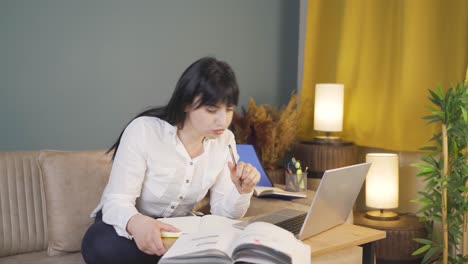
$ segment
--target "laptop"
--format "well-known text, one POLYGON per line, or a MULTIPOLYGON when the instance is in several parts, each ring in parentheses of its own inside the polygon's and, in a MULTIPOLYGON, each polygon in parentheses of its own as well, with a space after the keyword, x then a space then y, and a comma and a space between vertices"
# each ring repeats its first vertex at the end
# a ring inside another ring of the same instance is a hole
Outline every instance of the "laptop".
POLYGON ((254 188, 254 196, 259 197, 279 198, 284 199, 303 198, 307 197, 305 192, 292 192, 286 191, 282 188, 274 187, 273 183, 265 172, 262 166, 253 146, 248 144, 236 144, 237 152, 239 156, 239 161, 252 164, 259 172, 261 177, 259 181, 254 188))
POLYGON ((298 239, 303 240, 344 223, 348 217, 351 211, 369 170, 371 163, 364 163, 325 171, 321 181, 311 204, 307 212, 291 209, 284 209, 256 218, 234 224, 234 226, 243 229, 250 223, 259 221, 272 223, 285 229, 293 233, 298 239))

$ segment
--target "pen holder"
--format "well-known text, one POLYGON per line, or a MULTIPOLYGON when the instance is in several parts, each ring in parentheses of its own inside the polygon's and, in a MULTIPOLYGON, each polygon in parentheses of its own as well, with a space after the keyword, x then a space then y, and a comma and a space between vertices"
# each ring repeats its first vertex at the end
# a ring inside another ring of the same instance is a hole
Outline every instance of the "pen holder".
POLYGON ((307 190, 307 173, 297 174, 293 174, 286 172, 285 175, 285 189, 286 191, 295 192, 306 192, 307 190))

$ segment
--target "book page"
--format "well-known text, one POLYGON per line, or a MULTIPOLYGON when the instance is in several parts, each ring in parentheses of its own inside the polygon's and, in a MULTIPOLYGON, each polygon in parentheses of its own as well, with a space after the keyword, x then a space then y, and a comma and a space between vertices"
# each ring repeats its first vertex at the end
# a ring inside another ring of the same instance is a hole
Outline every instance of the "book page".
POLYGON ((229 253, 230 246, 237 235, 233 230, 227 230, 223 233, 215 232, 209 232, 186 234, 181 235, 172 246, 165 254, 162 259, 180 258, 185 259, 191 259, 199 257, 209 258, 210 256, 220 258, 220 254, 225 258, 230 259, 230 251, 229 253))
POLYGON ((162 231, 162 237, 178 237, 182 234, 190 234, 200 232, 222 232, 227 229, 231 229, 233 224, 240 222, 240 221, 227 218, 222 216, 212 215, 206 215, 202 217, 198 216, 191 216, 168 218, 160 218, 156 220, 172 225, 176 227, 182 231, 178 232, 172 232, 162 231))
POLYGON ((275 196, 282 197, 298 198, 302 198, 306 197, 306 193, 302 192, 289 192, 277 187, 265 187, 258 186, 254 187, 254 196, 259 197, 275 196))
POLYGON ((183 217, 178 217, 162 218, 158 218, 157 220, 164 223, 169 224, 181 230, 180 232, 174 232, 162 231, 162 237, 178 237, 182 234, 188 234, 195 233, 199 231, 199 228, 202 217, 196 216, 187 216, 183 217))
POLYGON ((258 196, 265 192, 265 193, 269 192, 267 193, 272 193, 272 192, 280 190, 279 188, 275 187, 269 187, 259 186, 255 186, 254 189, 254 195, 255 193, 257 197, 258 196))
MULTIPOLYGON (((292 259, 292 263, 310 263, 310 247, 297 240, 295 236, 290 232, 272 224, 264 222, 255 222, 248 225, 243 231, 232 245, 231 252, 235 252, 237 248, 245 248, 247 244, 251 244, 252 249, 256 249, 254 245, 258 245, 258 248, 268 254, 265 248, 271 248, 270 252, 273 256, 277 254, 281 256, 280 252, 288 256, 292 259)), ((251 261, 260 254, 253 254, 247 257, 244 253, 245 258, 240 261, 251 261)), ((262 263, 261 259, 253 263, 262 263)), ((274 262, 263 262, 266 263, 276 263, 274 262)), ((235 260, 239 262, 239 259, 235 260)))
POLYGON ((203 216, 200 222, 199 228, 199 232, 224 232, 224 231, 229 229, 233 229, 232 225, 242 221, 236 220, 234 220, 226 217, 214 215, 206 215, 204 216, 203 216))
POLYGON ((293 258, 293 264, 301 264, 299 263, 310 264, 311 262, 311 250, 310 246, 303 243, 302 241, 298 240, 296 244, 296 246, 294 250, 292 260, 293 258))

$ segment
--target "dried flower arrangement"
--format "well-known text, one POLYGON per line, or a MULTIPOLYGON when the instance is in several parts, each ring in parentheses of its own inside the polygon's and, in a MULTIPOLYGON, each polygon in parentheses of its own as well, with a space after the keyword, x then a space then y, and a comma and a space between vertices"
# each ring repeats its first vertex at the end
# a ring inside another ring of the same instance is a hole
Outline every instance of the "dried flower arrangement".
POLYGON ((287 106, 278 109, 270 105, 263 104, 261 105, 256 105, 254 99, 250 99, 247 109, 243 109, 243 114, 236 113, 232 123, 237 142, 240 144, 252 144, 255 148, 262 164, 265 169, 269 170, 281 167, 280 163, 283 157, 290 148, 296 139, 299 115, 299 109, 297 105, 297 94, 293 94, 290 99, 287 106))

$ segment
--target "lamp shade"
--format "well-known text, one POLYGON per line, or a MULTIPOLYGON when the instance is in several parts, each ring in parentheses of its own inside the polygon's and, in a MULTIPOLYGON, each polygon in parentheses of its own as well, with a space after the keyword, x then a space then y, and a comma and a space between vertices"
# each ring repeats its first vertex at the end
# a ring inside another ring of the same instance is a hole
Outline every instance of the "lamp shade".
POLYGON ((333 132, 338 132, 342 131, 343 117, 344 86, 343 84, 317 84, 315 90, 314 124, 314 129, 318 131, 333 132))
POLYGON ((390 209, 398 207, 399 179, 399 160, 397 154, 383 153, 370 153, 366 155, 366 162, 372 163, 366 179, 366 206, 378 209, 390 209))

